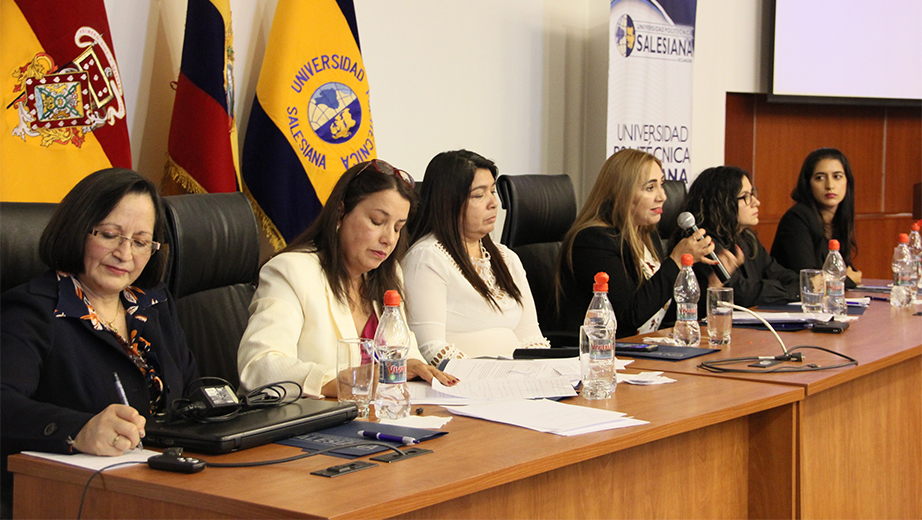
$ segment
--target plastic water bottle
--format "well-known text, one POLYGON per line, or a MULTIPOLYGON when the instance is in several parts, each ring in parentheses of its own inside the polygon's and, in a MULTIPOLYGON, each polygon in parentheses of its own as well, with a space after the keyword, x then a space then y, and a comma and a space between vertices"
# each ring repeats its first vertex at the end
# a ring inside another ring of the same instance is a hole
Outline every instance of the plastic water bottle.
POLYGON ((593 295, 588 308, 584 321, 585 326, 610 329, 610 334, 613 339, 616 336, 617 326, 617 321, 608 296, 608 285, 609 277, 607 273, 603 272, 599 272, 594 276, 593 295))
POLYGON ((580 340, 580 361, 582 380, 581 396, 586 399, 606 399, 610 397, 616 385, 614 352, 616 328, 616 319, 608 295, 608 286, 609 276, 602 271, 594 276, 593 296, 586 314, 580 340))
POLYGON ((828 313, 833 314, 835 318, 844 317, 847 315, 847 307, 844 294, 845 290, 845 280, 847 268, 845 263, 839 251, 840 247, 838 240, 833 239, 829 241, 829 251, 823 267, 823 272, 825 280, 826 290, 824 301, 824 311, 828 313))
POLYGON ((913 263, 917 284, 917 290, 922 288, 922 235, 920 235, 920 227, 922 227, 922 220, 912 223, 908 246, 913 257, 913 263))
POLYGON ((912 306, 917 288, 917 283, 912 263, 912 254, 908 246, 909 240, 908 234, 899 234, 899 243, 895 248, 891 266, 893 273, 893 286, 891 290, 890 301, 892 307, 900 308, 904 308, 912 306))
POLYGON ((376 417, 380 419, 398 419, 408 417, 410 409, 410 398, 407 386, 407 360, 410 338, 410 330, 400 311, 401 298, 399 292, 389 289, 384 296, 385 311, 382 315, 375 333, 374 343, 379 365, 379 381, 375 392, 376 417))
POLYGON ((693 256, 689 254, 683 254, 681 258, 682 267, 674 286, 674 300, 677 306, 677 313, 673 336, 677 343, 684 346, 699 346, 701 335, 697 315, 697 305, 701 292, 695 274, 692 269, 694 261, 693 256))

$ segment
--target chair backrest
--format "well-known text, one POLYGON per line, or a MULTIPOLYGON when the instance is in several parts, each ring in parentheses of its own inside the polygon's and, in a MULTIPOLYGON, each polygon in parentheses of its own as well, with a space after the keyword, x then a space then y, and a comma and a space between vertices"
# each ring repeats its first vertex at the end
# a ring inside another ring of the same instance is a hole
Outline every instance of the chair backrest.
POLYGON ((668 255, 671 251, 673 246, 672 239, 674 234, 678 228, 677 219, 678 215, 683 211, 687 192, 687 186, 685 182, 680 180, 666 180, 664 183, 664 189, 666 193, 666 200, 663 206, 663 210, 660 221, 657 226, 657 230, 662 244, 664 252, 668 255))
POLYGON ((50 268, 39 259, 39 242, 42 233, 58 205, 54 203, 35 203, 1 202, 0 207, 0 293, 33 279, 50 268))
POLYGON ((497 188, 506 213, 501 242, 512 249, 519 257, 522 262, 536 306, 539 324, 543 332, 555 346, 564 343, 573 345, 569 334, 560 331, 555 295, 556 262, 562 239, 574 222, 576 214, 576 200, 572 182, 567 175, 525 175, 505 176, 497 178, 497 188))
POLYGON ((236 362, 236 352, 248 320, 248 307, 254 291, 259 267, 259 229, 249 201, 243 193, 236 193, 183 195, 164 197, 168 223, 172 237, 169 273, 169 288, 177 302, 179 317, 189 347, 195 355, 201 375, 221 377, 236 387, 240 385, 236 362))

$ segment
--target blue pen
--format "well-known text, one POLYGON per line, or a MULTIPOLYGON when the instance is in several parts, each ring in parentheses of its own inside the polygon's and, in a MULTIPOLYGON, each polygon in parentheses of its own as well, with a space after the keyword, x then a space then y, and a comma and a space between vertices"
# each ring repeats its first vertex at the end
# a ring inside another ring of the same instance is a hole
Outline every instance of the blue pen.
POLYGON ((408 445, 418 444, 419 440, 413 437, 392 435, 384 433, 370 431, 360 430, 356 433, 360 436, 378 440, 394 442, 399 442, 408 445))
MULTIPOLYGON (((117 372, 113 372, 115 384, 116 389, 118 393, 122 404, 130 406, 124 389, 117 372)), ((136 449, 143 449, 143 445, 140 439, 136 449)))

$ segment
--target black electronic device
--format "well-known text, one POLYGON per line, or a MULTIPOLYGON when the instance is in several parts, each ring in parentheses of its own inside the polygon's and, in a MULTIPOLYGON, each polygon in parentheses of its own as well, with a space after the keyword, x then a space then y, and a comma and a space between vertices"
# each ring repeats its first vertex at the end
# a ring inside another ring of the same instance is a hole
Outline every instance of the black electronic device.
POLYGON ((849 326, 848 322, 835 321, 833 320, 826 322, 818 322, 813 325, 812 330, 815 332, 838 334, 844 332, 849 326))
POLYGON ((616 342, 615 351, 617 353, 626 353, 649 352, 657 351, 660 346, 653 344, 636 343, 626 342, 616 342))
POLYGON ((149 458, 147 462, 150 468, 165 471, 185 473, 196 473, 202 471, 206 466, 205 461, 198 459, 189 457, 177 456, 166 454, 161 454, 149 458))

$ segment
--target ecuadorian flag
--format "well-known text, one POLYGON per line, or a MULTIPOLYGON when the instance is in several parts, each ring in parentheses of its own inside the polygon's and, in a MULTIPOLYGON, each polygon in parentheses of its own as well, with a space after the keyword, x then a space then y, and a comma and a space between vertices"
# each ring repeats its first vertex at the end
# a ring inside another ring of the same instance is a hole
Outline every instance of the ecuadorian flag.
POLYGON ((0 120, 0 201, 58 202, 80 179, 97 170, 114 166, 131 168, 131 155, 123 92, 103 0, 64 2, 52 0, 1 0, 0 5, 0 89, 4 111, 0 120))
POLYGON ((318 214, 337 180, 349 167, 376 157, 367 78, 360 52, 359 39, 352 0, 280 0, 274 18, 245 137, 242 161, 242 175, 248 189, 255 200, 273 246, 279 249, 309 226, 318 214))
POLYGON ((233 38, 229 0, 189 0, 188 4, 180 72, 177 83, 168 144, 168 156, 163 191, 167 193, 207 193, 239 191, 237 129, 234 117, 233 38))

